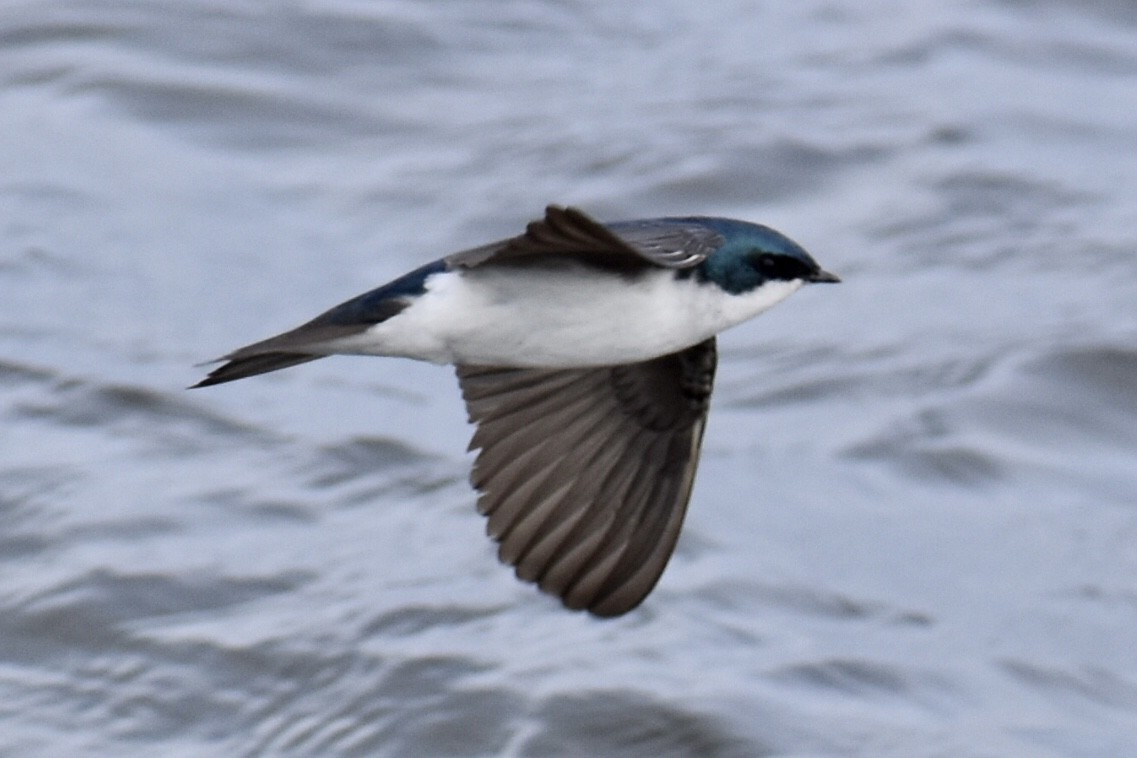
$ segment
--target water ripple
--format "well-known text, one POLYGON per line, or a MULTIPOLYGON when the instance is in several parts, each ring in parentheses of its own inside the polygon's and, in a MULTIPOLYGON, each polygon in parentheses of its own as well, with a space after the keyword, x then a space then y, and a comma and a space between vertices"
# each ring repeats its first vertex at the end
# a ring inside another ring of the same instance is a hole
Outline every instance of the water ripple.
POLYGON ((615 756, 674 755, 693 755, 717 758, 763 756, 781 754, 781 750, 737 736, 729 725, 688 706, 657 701, 638 692, 617 690, 553 696, 547 699, 532 717, 539 726, 539 734, 526 742, 520 750, 523 756, 576 755, 615 756))
POLYGON ((1042 665, 1017 659, 1004 659, 999 666, 1010 676, 1026 687, 1046 697, 1056 699, 1062 706, 1081 700, 1123 709, 1130 713, 1137 708, 1137 681, 1127 679, 1112 671, 1091 667, 1073 669, 1042 665))

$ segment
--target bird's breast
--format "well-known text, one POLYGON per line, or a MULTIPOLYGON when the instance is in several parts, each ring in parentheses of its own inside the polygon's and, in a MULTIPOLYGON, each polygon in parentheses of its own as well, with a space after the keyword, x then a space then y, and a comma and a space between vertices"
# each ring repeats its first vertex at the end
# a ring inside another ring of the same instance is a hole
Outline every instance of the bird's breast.
POLYGON ((770 282, 757 292, 732 295, 695 277, 677 278, 673 270, 653 269, 629 277, 572 263, 554 267, 522 266, 493 266, 440 273, 427 279, 424 293, 401 313, 373 327, 361 337, 357 352, 404 356, 442 363, 556 368, 619 364, 645 360, 689 347, 757 314, 791 294, 801 283, 770 282))

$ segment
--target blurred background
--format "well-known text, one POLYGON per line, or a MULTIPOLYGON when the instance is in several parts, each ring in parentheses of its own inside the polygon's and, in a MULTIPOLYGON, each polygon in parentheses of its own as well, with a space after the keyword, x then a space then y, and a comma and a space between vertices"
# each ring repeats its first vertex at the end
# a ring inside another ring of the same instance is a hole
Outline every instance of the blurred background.
POLYGON ((1137 754, 1137 9, 1125 0, 648 1, 234 0, 0 0, 0 754, 7 756, 253 756, 1121 756, 1137 754), (210 390, 184 391, 204 374, 195 364, 286 328, 434 257, 518 232, 550 202, 577 205, 603 220, 695 213, 739 217, 780 228, 846 281, 809 290, 720 338, 721 362, 703 460, 678 554, 643 608, 612 622, 567 612, 498 565, 467 483, 469 430, 451 370, 394 359, 337 358, 210 390))

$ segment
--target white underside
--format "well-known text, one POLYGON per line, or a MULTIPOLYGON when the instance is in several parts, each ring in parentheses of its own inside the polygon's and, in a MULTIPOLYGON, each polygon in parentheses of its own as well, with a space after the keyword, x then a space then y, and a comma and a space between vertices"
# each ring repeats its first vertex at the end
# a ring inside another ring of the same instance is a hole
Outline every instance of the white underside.
POLYGON ((672 271, 660 269, 632 279, 573 265, 554 271, 522 268, 490 267, 440 273, 426 279, 426 292, 399 314, 362 333, 329 344, 332 352, 408 357, 440 363, 559 368, 619 364, 645 360, 692 346, 773 306, 801 287, 802 281, 770 281, 755 291, 734 296, 693 277, 677 281, 672 271))

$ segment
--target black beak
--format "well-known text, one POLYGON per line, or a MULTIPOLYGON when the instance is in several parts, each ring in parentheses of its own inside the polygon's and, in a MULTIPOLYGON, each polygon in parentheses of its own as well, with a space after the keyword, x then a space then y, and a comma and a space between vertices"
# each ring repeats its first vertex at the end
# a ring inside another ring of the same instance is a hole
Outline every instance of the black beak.
POLYGON ((819 269, 805 280, 811 283, 838 283, 842 280, 836 275, 826 271, 819 269))

